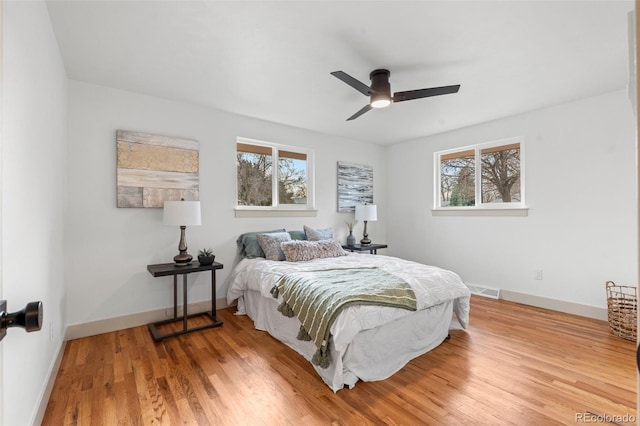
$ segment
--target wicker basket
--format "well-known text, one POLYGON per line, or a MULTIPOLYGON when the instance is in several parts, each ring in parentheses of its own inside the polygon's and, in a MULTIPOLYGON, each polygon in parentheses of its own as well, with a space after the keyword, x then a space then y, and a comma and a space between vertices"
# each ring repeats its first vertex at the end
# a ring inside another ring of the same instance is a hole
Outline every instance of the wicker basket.
POLYGON ((637 341, 637 288, 629 286, 620 286, 611 281, 606 281, 608 316, 608 321, 611 331, 616 335, 628 340, 637 341))

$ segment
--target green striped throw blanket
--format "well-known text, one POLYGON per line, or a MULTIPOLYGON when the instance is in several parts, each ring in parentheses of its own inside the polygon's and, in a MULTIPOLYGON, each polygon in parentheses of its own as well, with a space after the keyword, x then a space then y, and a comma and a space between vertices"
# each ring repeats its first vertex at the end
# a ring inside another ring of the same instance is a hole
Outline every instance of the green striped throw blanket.
POLYGON ((410 286, 400 278, 377 268, 355 268, 353 269, 333 269, 290 273, 283 275, 271 290, 272 297, 277 298, 281 293, 283 300, 277 309, 284 315, 290 317, 296 315, 302 324, 297 338, 301 340, 312 340, 318 349, 312 359, 312 363, 326 369, 330 362, 328 351, 328 343, 331 325, 343 308, 356 304, 364 304, 396 307, 416 311, 416 297, 410 286))

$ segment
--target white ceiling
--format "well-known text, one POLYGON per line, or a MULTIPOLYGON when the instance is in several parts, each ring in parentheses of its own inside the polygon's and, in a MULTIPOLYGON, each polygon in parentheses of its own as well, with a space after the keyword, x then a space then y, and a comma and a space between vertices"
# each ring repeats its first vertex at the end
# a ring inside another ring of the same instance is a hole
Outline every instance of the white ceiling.
POLYGON ((381 144, 395 143, 624 88, 628 80, 628 47, 627 12, 633 10, 633 1, 330 1, 68 1, 50 0, 47 5, 69 78, 92 83, 200 105, 329 134, 381 144), (353 121, 344 121, 367 103, 368 98, 329 74, 340 69, 369 85, 369 72, 377 68, 390 69, 392 92, 461 83, 460 93, 398 103, 382 110, 373 110, 353 121))

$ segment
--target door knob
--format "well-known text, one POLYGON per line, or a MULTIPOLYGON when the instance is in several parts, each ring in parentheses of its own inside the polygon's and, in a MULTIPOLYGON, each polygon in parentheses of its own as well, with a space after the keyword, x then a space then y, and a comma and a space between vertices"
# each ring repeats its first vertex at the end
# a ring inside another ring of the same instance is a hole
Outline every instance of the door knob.
POLYGON ((0 302, 0 341, 6 334, 6 329, 12 327, 22 327, 28 332, 38 331, 42 328, 43 312, 43 306, 41 301, 30 302, 21 310, 16 312, 10 313, 7 312, 6 301, 2 300, 0 302))

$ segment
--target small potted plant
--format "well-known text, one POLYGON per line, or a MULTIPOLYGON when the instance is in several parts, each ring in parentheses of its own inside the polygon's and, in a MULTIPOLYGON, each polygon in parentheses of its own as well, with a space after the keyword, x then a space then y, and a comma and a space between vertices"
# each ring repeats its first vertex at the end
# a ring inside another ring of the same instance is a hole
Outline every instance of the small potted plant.
POLYGON ((198 260, 201 265, 210 265, 214 262, 215 258, 211 249, 206 248, 204 249, 199 250, 198 255, 198 260))

